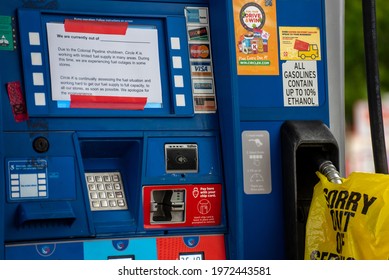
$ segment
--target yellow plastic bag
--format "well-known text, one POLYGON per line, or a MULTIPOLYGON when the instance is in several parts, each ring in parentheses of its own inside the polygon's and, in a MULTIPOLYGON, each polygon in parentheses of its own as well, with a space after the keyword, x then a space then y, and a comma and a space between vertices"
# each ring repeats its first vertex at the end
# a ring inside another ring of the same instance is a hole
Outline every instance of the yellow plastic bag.
POLYGON ((305 259, 319 260, 336 259, 345 260, 349 259, 368 260, 389 259, 389 175, 364 173, 353 173, 340 184, 331 183, 325 176, 317 172, 320 182, 315 186, 306 226, 305 259))

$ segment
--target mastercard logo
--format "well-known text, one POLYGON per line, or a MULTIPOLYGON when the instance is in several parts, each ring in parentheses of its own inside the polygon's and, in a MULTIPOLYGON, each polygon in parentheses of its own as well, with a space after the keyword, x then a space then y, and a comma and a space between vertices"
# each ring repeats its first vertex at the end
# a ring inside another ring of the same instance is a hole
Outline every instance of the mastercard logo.
POLYGON ((201 45, 191 45, 190 48, 190 54, 191 58, 196 58, 205 59, 210 58, 210 53, 209 46, 204 44, 199 44, 201 45))

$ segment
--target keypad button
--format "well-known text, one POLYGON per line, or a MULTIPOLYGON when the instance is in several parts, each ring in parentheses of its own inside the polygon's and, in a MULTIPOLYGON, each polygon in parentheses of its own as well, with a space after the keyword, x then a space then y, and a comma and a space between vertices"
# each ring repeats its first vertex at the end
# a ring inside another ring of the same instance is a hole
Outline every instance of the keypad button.
POLYGON ((90 201, 91 211, 114 210, 123 210, 128 209, 126 202, 125 194, 122 180, 119 172, 96 172, 92 173, 86 173, 85 176, 90 201))
POLYGON ((93 201, 92 204, 93 208, 100 208, 100 204, 99 201, 93 201))
POLYGON ((97 192, 91 192, 90 194, 90 198, 93 199, 97 199, 98 197, 98 196, 97 192))
POLYGON ((97 189, 100 191, 104 191, 104 185, 100 183, 97 184, 97 189))
POLYGON ((121 192, 115 192, 116 199, 117 198, 123 198, 123 193, 121 192))

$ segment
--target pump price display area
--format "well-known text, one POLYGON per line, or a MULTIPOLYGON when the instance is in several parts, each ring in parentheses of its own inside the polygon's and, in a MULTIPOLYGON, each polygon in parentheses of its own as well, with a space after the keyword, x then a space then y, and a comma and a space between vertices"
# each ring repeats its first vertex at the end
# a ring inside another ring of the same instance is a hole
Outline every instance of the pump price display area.
POLYGON ((204 260, 204 253, 202 252, 198 252, 200 253, 180 253, 179 256, 179 260, 204 260))

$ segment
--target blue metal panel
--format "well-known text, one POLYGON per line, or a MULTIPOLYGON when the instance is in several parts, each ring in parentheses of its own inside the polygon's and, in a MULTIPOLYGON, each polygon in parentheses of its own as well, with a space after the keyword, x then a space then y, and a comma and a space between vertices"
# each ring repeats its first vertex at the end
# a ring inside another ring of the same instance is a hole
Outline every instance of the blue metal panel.
POLYGON ((155 137, 148 137, 148 147, 146 157, 146 159, 153 158, 155 159, 146 161, 146 165, 143 183, 142 185, 154 184, 159 183, 162 177, 165 184, 180 184, 187 183, 191 184, 203 182, 216 183, 221 183, 222 179, 221 164, 218 152, 218 145, 219 143, 216 138, 211 135, 202 134, 204 135, 191 135, 172 138, 170 135, 155 137), (166 172, 164 157, 164 143, 195 143, 198 145, 199 171, 196 173, 191 173, 180 175, 166 172), (216 151, 210 155, 210 151, 216 151))
POLYGON ((72 132, 68 133, 50 133, 45 135, 50 142, 55 144, 50 147, 48 152, 42 155, 33 150, 32 145, 35 135, 30 135, 26 133, 7 133, 2 135, 7 143, 6 148, 3 152, 6 165, 4 171, 7 193, 5 215, 5 241, 23 240, 33 238, 64 238, 70 236, 87 236, 91 234, 88 223, 82 193, 80 187, 80 174, 76 172, 78 168, 75 157, 72 132), (58 214, 51 214, 58 210, 58 214), (13 191, 14 187, 20 190, 13 191))
MULTIPOLYGON (((293 107, 284 107, 283 94, 283 78, 280 70, 280 75, 274 76, 238 76, 239 90, 239 97, 241 109, 241 120, 249 121, 262 120, 270 120, 303 119, 320 119, 328 124, 329 120, 328 107, 327 68, 326 41, 326 32, 324 2, 321 0, 309 1, 305 0, 301 1, 294 1, 292 5, 289 1, 281 0, 277 0, 277 23, 278 27, 282 26, 305 27, 317 27, 320 29, 321 55, 321 60, 317 62, 318 89, 319 103, 319 107, 307 107, 303 108, 293 107), (304 110, 304 114, 300 113, 304 110), (305 16, 298 16, 303 14, 305 16)), ((282 64, 286 62, 279 60, 279 69, 282 70, 282 64)))
POLYGON ((112 257, 121 257, 125 258, 129 256, 133 256, 137 260, 157 260, 157 247, 155 238, 146 238, 144 239, 118 240, 89 241, 84 243, 84 254, 86 260, 106 260, 112 257), (124 246, 121 244, 125 244, 124 246))
POLYGON ((282 181, 282 170, 280 140, 280 127, 283 122, 242 122, 241 127, 242 131, 249 130, 260 130, 268 131, 270 135, 270 140, 271 168, 272 172, 271 176, 272 188, 271 193, 267 194, 253 195, 243 194, 243 187, 240 189, 241 193, 243 209, 243 222, 244 240, 243 238, 245 259, 284 259, 284 229, 283 225, 284 217, 282 181))
POLYGON ((80 260, 84 259, 83 242, 74 242, 70 243, 54 243, 40 244, 6 246, 6 254, 5 256, 7 260, 80 260))

